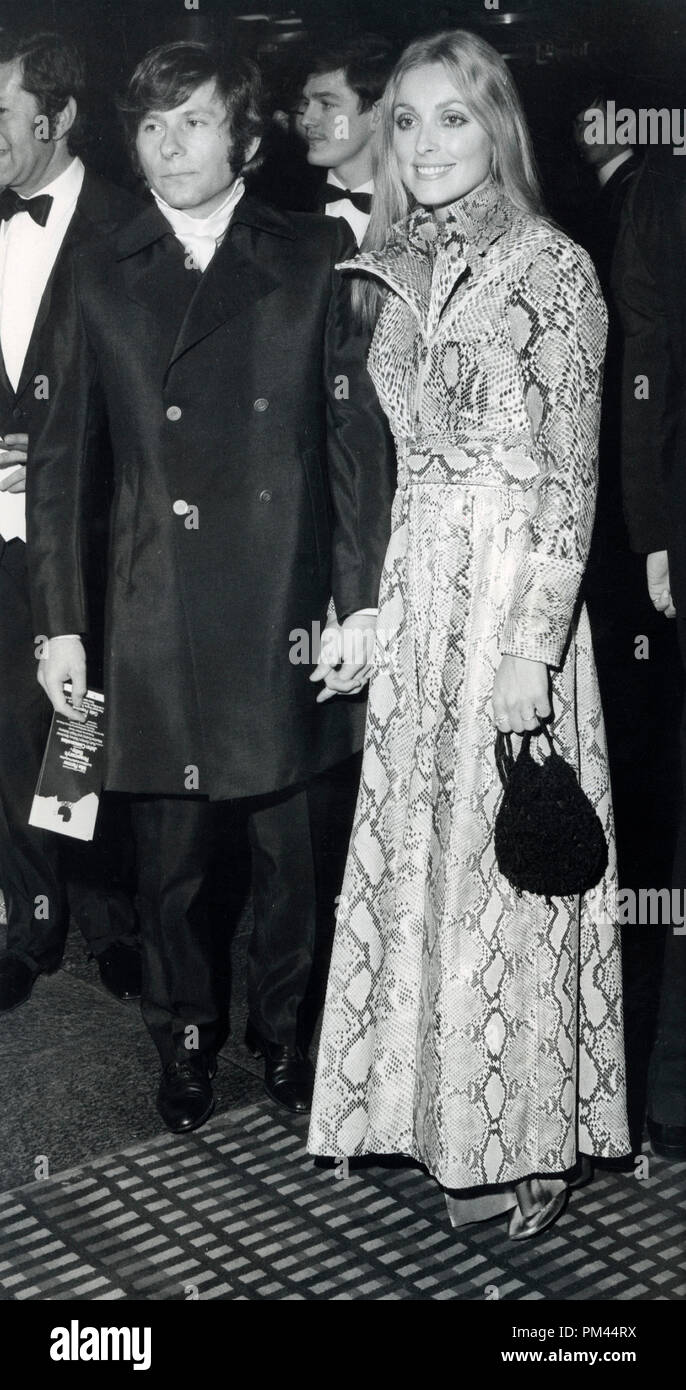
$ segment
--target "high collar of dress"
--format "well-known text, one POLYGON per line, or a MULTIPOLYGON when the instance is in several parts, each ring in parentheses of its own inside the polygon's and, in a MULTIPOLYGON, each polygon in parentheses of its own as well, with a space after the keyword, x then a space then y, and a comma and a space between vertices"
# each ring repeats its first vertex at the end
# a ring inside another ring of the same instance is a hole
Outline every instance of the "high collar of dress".
POLYGON ((429 250, 445 248, 455 243, 481 256, 512 224, 516 210, 489 175, 483 183, 448 206, 445 211, 445 218, 438 222, 430 208, 416 207, 403 222, 397 224, 393 230, 400 242, 404 239, 415 248, 429 250))
POLYGON ((481 259, 492 244, 508 230, 517 215, 515 207, 490 178, 447 208, 445 221, 437 222, 430 209, 418 208, 393 226, 384 247, 378 251, 362 251, 357 257, 341 264, 340 268, 349 271, 361 270, 379 278, 404 299, 415 314, 425 332, 435 331, 445 304, 452 294, 456 281, 468 270, 478 274, 481 259))

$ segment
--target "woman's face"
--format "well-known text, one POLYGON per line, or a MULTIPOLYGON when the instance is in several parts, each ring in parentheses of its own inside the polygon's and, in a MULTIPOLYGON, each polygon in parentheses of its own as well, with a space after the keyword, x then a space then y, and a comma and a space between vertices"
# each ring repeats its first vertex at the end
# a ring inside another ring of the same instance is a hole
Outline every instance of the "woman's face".
POLYGON ((394 148, 404 185, 420 204, 433 208, 440 218, 440 210, 471 191, 484 181, 489 172, 492 142, 484 128, 475 120, 442 63, 431 63, 414 68, 403 76, 394 103, 394 148))

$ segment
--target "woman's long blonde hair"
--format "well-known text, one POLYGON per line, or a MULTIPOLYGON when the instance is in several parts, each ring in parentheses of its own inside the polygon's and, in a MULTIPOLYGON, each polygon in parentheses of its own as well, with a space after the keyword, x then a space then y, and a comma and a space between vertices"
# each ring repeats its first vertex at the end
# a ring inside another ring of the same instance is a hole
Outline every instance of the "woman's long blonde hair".
MULTIPOLYGON (((385 245, 391 226, 406 216, 413 201, 403 185, 394 148, 394 109, 400 84, 406 73, 420 66, 439 63, 443 65, 469 110, 491 138, 493 149, 491 164, 492 177, 515 206, 525 211, 544 215, 540 188, 530 136, 518 93, 505 61, 492 46, 478 36, 463 30, 454 30, 415 40, 403 51, 383 95, 375 175, 375 190, 369 226, 363 242, 362 250, 380 250, 385 245)), ((377 315, 381 290, 373 279, 356 277, 353 289, 353 302, 357 318, 372 325, 377 315)))

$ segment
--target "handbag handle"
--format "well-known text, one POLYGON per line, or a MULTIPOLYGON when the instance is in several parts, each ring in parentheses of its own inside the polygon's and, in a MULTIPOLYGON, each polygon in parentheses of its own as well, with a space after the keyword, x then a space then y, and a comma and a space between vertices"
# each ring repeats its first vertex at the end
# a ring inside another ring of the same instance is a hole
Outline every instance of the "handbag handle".
MULTIPOLYGON (((495 761, 502 785, 506 788, 513 772, 516 760, 512 749, 511 734, 502 731, 498 731, 495 742, 495 761)), ((536 730, 527 730, 521 737, 522 741, 520 751, 520 755, 526 756, 529 752, 530 744, 532 736, 544 735, 548 741, 550 753, 555 752, 551 730, 547 724, 541 723, 536 730)))

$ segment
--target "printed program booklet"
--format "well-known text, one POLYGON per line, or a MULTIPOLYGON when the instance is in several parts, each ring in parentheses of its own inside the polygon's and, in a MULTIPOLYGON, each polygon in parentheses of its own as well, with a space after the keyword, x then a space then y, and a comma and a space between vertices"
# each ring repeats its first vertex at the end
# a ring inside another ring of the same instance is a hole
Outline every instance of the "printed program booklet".
MULTIPOLYGON (((104 696, 102 692, 88 689, 81 707, 88 715, 84 723, 77 723, 54 712, 28 824, 82 840, 93 840, 102 785, 104 729, 104 696)), ((66 683, 65 688, 69 698, 71 685, 66 683)))

